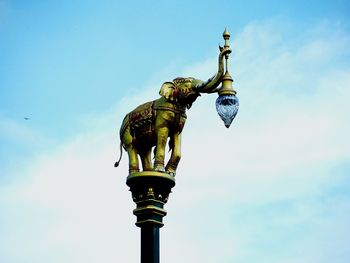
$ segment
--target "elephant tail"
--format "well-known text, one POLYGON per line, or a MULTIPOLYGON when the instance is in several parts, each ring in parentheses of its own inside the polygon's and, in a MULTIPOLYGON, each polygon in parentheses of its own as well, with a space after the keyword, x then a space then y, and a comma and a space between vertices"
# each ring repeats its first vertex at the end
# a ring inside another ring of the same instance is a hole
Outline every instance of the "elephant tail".
POLYGON ((118 167, 120 162, 122 158, 123 152, 122 146, 122 142, 120 142, 120 157, 118 161, 116 163, 115 161, 114 167, 118 167))

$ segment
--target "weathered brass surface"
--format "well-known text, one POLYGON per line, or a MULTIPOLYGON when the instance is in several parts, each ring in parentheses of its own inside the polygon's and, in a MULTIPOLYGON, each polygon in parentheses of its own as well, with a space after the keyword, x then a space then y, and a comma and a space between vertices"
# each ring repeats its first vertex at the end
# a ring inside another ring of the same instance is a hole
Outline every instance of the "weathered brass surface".
POLYGON ((117 168, 122 155, 122 147, 127 151, 129 159, 129 173, 132 174, 140 171, 139 162, 139 156, 142 164, 143 171, 153 171, 166 172, 174 177, 181 157, 181 136, 186 120, 186 112, 192 105, 201 93, 218 93, 219 95, 232 95, 236 94, 232 87, 232 79, 228 71, 228 57, 231 52, 228 41, 230 36, 226 28, 223 36, 225 40, 225 47, 219 47, 220 51, 218 58, 218 68, 217 73, 206 81, 204 81, 190 77, 180 77, 170 81, 164 82, 161 87, 159 93, 161 97, 153 101, 142 104, 126 115, 120 129, 120 145, 121 155, 119 161, 114 164, 117 168), (171 152, 170 158, 166 164, 164 159, 167 142, 171 152), (224 59, 225 58, 226 71, 224 75, 224 59), (152 162, 152 150, 154 153, 154 162, 152 162), (221 87, 218 86, 222 83, 221 87))
POLYGON ((219 96, 222 95, 236 95, 236 91, 234 90, 233 90, 232 86, 233 80, 228 71, 226 71, 222 78, 222 85, 220 89, 218 91, 219 96))
MULTIPOLYGON (((220 89, 218 91, 219 96, 222 95, 236 95, 236 91, 235 90, 234 91, 232 86, 233 80, 228 70, 228 62, 229 54, 226 54, 225 57, 225 65, 226 71, 221 80, 222 81, 222 85, 220 89)), ((229 48, 229 41, 230 35, 227 29, 225 27, 225 30, 223 34, 223 37, 225 41, 225 45, 224 46, 225 48, 229 48)))

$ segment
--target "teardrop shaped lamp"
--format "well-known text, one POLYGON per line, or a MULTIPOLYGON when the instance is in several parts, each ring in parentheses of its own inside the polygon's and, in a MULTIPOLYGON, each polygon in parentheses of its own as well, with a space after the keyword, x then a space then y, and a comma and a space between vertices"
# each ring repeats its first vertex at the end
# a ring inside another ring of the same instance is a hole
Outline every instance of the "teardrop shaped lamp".
POLYGON ((234 95, 229 94, 227 95, 221 95, 217 98, 216 103, 216 109, 221 119, 223 120, 226 127, 229 128, 238 111, 239 106, 239 102, 237 97, 234 95))
MULTIPOLYGON (((236 96, 236 92, 232 86, 233 80, 228 71, 228 55, 229 54, 225 55, 226 65, 226 71, 222 78, 222 85, 218 91, 219 96, 216 101, 216 107, 218 114, 223 121, 226 127, 229 128, 238 111, 239 106, 239 102, 236 96)), ((225 41, 225 48, 229 48, 229 42, 230 35, 226 28, 223 34, 223 37, 225 41)))

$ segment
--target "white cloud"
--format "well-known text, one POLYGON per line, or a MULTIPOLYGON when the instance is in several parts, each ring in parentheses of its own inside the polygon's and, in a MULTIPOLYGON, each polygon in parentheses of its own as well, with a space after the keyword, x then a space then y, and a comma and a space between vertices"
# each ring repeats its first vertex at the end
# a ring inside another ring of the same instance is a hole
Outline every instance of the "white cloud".
MULTIPOLYGON (((339 248, 348 258, 349 252, 344 248, 348 242, 340 230, 348 217, 345 213, 349 206, 349 197, 344 195, 343 199, 336 199, 328 193, 342 176, 334 172, 340 163, 349 162, 350 126, 348 119, 349 105, 345 99, 349 97, 350 69, 343 63, 332 63, 349 51, 349 34, 311 29, 313 37, 303 41, 286 41, 282 28, 270 23, 251 23, 234 40, 235 45, 231 66, 241 104, 240 110, 230 129, 226 129, 216 114, 214 105, 215 95, 200 97, 189 113, 183 138, 183 158, 178 169, 177 184, 166 207, 168 215, 165 219, 166 227, 161 230, 162 257, 165 262, 252 262, 262 255, 270 262, 309 262, 311 256, 317 254, 316 244, 322 246, 324 258, 330 258, 335 251, 326 247, 330 244, 319 240, 343 238, 339 248), (265 247, 259 241, 278 246, 278 253, 271 247, 265 247), (288 229, 296 230, 302 226, 306 230, 293 235, 288 229), (339 224, 332 233, 331 226, 335 224, 339 224), (312 255, 305 253, 309 247, 312 255), (286 259, 293 253, 293 259, 286 259)), ((19 170, 17 174, 24 174, 19 181, 2 187, 0 198, 1 215, 0 258, 2 262, 27 262, 28 257, 34 262, 137 262, 139 257, 139 231, 132 223, 136 221, 131 211, 134 207, 125 183, 127 168, 126 153, 119 169, 112 168, 118 156, 118 127, 124 114, 143 101, 153 99, 158 93, 153 84, 136 98, 122 99, 117 106, 103 116, 89 116, 85 122, 90 131, 77 135, 75 139, 37 157, 30 165, 19 170)), ((210 58, 184 70, 184 75, 205 78, 215 72, 216 58, 210 58)), ((317 263, 326 262, 317 257, 317 263)))

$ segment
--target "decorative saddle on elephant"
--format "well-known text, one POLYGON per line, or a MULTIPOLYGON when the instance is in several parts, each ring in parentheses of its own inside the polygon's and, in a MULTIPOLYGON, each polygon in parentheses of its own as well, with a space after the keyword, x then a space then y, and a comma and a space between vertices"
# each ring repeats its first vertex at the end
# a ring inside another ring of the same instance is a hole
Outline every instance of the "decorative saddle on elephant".
POLYGON ((133 111, 130 113, 129 117, 130 127, 131 131, 135 131, 139 128, 143 127, 148 124, 148 125, 152 124, 155 115, 153 111, 153 106, 154 102, 152 101, 143 104, 139 106, 133 111))
POLYGON ((169 111, 173 112, 177 115, 174 120, 173 126, 176 130, 181 132, 183 128, 186 118, 186 107, 178 105, 174 103, 167 102, 164 97, 160 99, 142 104, 125 116, 120 132, 121 139, 125 131, 128 126, 130 127, 130 132, 134 138, 142 139, 137 141, 135 139, 134 143, 140 143, 144 140, 153 140, 155 133, 154 129, 155 127, 156 112, 163 111, 169 111))

